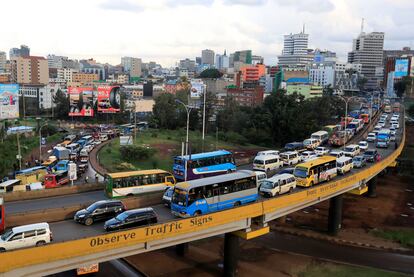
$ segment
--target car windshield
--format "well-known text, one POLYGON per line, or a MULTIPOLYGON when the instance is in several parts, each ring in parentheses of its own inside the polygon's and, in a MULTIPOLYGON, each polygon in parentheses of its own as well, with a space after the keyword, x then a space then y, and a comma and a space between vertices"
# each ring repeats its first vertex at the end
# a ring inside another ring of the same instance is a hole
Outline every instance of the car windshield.
POLYGON ((349 152, 353 152, 354 150, 354 148, 352 147, 346 147, 344 150, 344 151, 349 152))
POLYGON ((12 229, 7 230, 3 235, 2 233, 1 238, 4 242, 9 236, 10 238, 10 236, 13 232, 12 233, 12 229))
POLYGON ((181 189, 175 188, 173 194, 172 199, 172 203, 177 204, 182 206, 186 206, 187 200, 187 191, 181 189))
POLYGON ((272 189, 273 187, 273 182, 269 181, 264 181, 261 186, 263 188, 268 189, 272 189))
POLYGON ((307 168, 300 167, 296 167, 294 171, 294 176, 296 177, 303 178, 307 178, 308 172, 307 168))
POLYGON ((373 151, 366 151, 365 154, 368 155, 374 155, 375 152, 373 151))
POLYGON ((129 215, 129 214, 128 212, 124 212, 115 217, 116 220, 120 221, 124 221, 129 215))
POLYGON ((359 162, 357 161, 360 161, 363 159, 361 157, 356 157, 352 160, 359 162))
POLYGON ((254 160, 254 164, 259 164, 263 165, 264 163, 264 161, 262 160, 254 160))
POLYGON ((97 208, 99 207, 99 204, 98 203, 94 203, 92 204, 86 208, 87 211, 92 212, 97 208))

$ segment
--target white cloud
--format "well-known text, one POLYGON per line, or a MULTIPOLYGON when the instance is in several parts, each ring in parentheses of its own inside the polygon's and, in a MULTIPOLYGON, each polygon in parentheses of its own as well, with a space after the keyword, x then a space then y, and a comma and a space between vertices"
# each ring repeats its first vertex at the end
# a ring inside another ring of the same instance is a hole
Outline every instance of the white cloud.
POLYGON ((21 44, 29 45, 33 54, 45 56, 50 53, 77 58, 87 58, 94 57, 101 62, 120 63, 120 57, 126 55, 140 57, 145 61, 154 60, 166 66, 175 64, 179 59, 199 56, 202 49, 209 48, 221 53, 226 49, 228 53, 243 49, 252 49, 254 54, 265 56, 265 63, 275 64, 283 46, 283 35, 301 31, 302 25, 306 23, 306 30, 310 35, 310 46, 335 51, 344 59, 352 46, 352 39, 359 34, 361 18, 366 18, 365 31, 385 31, 385 48, 414 47, 414 23, 412 16, 414 0, 334 0, 209 0, 200 1, 192 0, 164 0, 160 1, 148 0, 82 0, 62 1, 44 0, 40 1, 20 0, 3 2, 2 11, 2 22, 9 22, 8 27, 0 29, 0 51, 6 51, 21 44))

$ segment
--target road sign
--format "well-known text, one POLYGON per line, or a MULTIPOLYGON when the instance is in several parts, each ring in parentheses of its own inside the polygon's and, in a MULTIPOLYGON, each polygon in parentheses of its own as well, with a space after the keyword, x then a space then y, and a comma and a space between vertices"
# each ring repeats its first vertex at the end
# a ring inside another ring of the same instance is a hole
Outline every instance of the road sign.
POLYGON ((41 139, 41 145, 46 145, 46 139, 47 138, 43 137, 41 139))
POLYGON ((72 181, 77 180, 77 167, 75 163, 72 162, 68 164, 68 169, 69 179, 72 181))

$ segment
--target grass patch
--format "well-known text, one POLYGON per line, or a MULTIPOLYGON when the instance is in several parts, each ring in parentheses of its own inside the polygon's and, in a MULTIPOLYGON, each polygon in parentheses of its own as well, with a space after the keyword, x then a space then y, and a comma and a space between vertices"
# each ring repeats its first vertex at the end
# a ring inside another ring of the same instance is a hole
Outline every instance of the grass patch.
MULTIPOLYGON (((172 157, 181 154, 181 144, 186 138, 186 132, 183 130, 165 130, 151 129, 146 131, 138 133, 136 141, 134 141, 134 146, 146 147, 150 147, 155 150, 154 154, 149 158, 141 160, 127 160, 121 155, 119 139, 115 139, 107 145, 103 147, 99 153, 99 163, 110 172, 126 171, 131 170, 140 170, 157 168, 165 170, 171 171, 173 163, 172 157)), ((235 144, 218 140, 213 136, 208 135, 205 137, 204 152, 211 151, 218 149, 256 149, 261 147, 249 144, 242 146, 235 144)), ((197 153, 202 152, 202 148, 201 132, 191 131, 189 134, 189 140, 191 144, 191 153, 197 153)))
POLYGON ((394 241, 401 244, 403 246, 409 248, 414 248, 414 229, 410 230, 375 230, 371 232, 375 235, 375 236, 394 241))
POLYGON ((318 263, 309 265, 306 269, 298 274, 299 277, 333 277, 331 276, 340 277, 350 277, 348 276, 357 277, 397 277, 408 276, 400 273, 389 272, 377 269, 353 266, 343 265, 339 265, 323 263, 318 263))

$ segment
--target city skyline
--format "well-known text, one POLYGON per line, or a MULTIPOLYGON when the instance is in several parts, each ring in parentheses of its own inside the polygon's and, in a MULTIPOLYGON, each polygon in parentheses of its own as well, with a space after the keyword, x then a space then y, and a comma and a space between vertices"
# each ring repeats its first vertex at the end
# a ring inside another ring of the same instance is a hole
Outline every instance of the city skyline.
POLYGON ((380 31, 385 32, 385 49, 400 49, 405 46, 414 46, 410 39, 414 37, 414 24, 410 18, 410 12, 414 7, 414 3, 404 0, 393 2, 387 0, 359 2, 355 1, 343 1, 313 0, 302 3, 298 1, 272 0, 239 0, 169 1, 124 0, 115 2, 99 0, 85 2, 73 1, 57 6, 50 0, 35 3, 21 0, 6 3, 2 6, 7 10, 19 10, 18 16, 12 12, 4 14, 5 22, 15 21, 16 28, 0 30, 0 34, 4 39, 0 41, 0 51, 8 52, 10 48, 24 44, 30 46, 32 55, 45 56, 49 54, 63 55, 76 59, 94 58, 103 63, 120 64, 122 55, 141 58, 143 62, 154 61, 165 66, 174 66, 180 59, 200 57, 202 49, 211 49, 219 53, 227 49, 227 54, 238 50, 251 49, 254 54, 264 56, 266 64, 277 64, 277 56, 281 54, 283 47, 283 35, 300 32, 305 23, 305 32, 309 34, 309 47, 335 51, 341 60, 346 60, 346 55, 352 48, 352 41, 360 32, 361 18, 365 18, 365 32, 380 31), (61 11, 74 17, 58 17, 61 11), (37 19, 31 21, 29 29, 27 17, 37 19), (123 20, 112 20, 118 17, 123 20), (190 22, 189 18, 197 19, 190 22))

